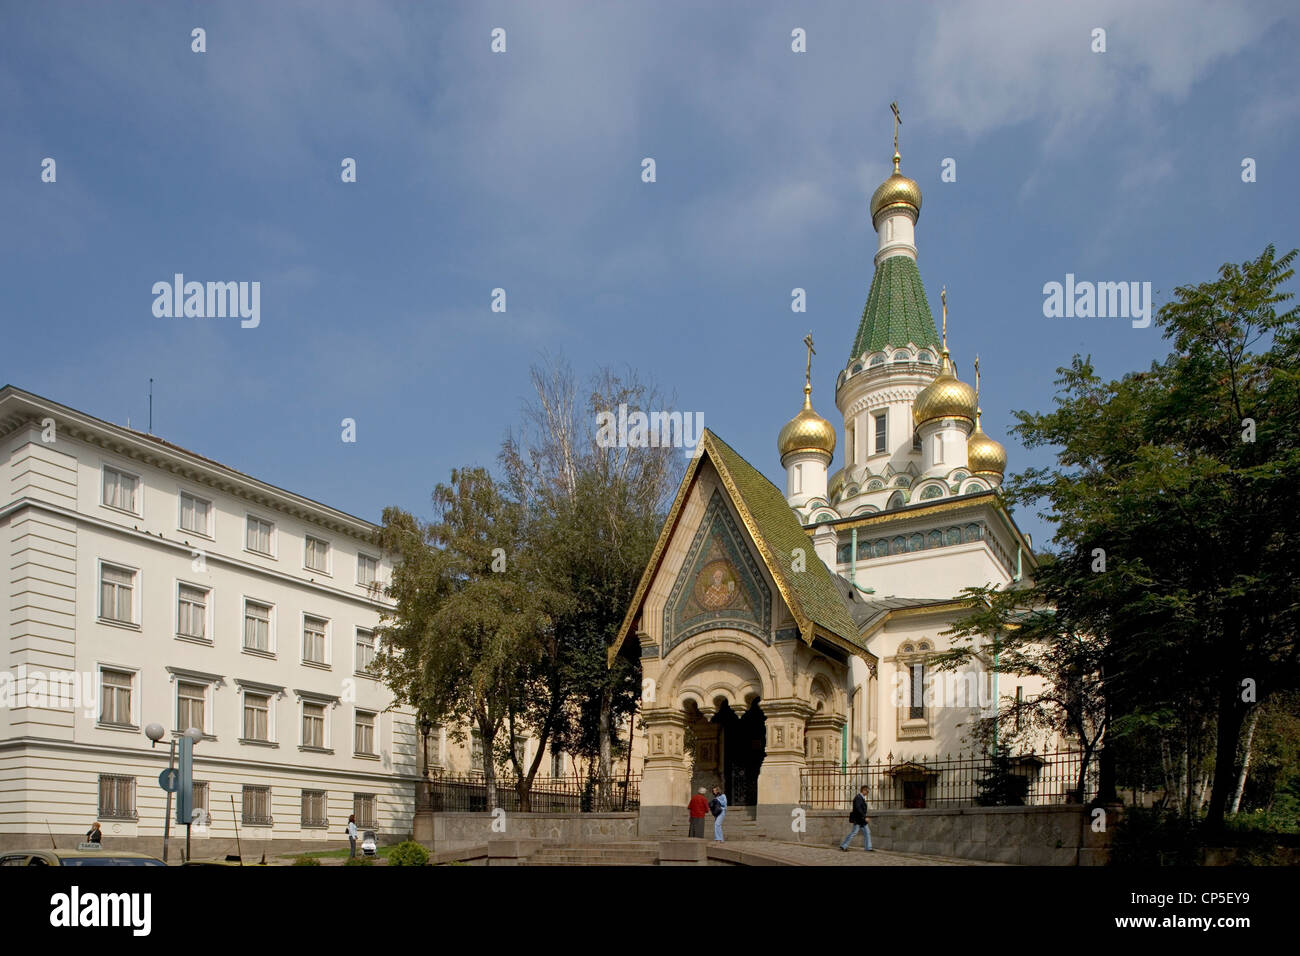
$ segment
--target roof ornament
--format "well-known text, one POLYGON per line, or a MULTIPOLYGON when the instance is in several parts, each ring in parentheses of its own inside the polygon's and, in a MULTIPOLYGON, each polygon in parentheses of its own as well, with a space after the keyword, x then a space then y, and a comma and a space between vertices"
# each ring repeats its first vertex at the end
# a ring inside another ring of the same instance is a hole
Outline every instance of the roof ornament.
POLYGON ((806 375, 805 394, 810 396, 811 388, 811 360, 815 352, 812 334, 811 330, 803 340, 808 350, 806 370, 806 375))
POLYGON ((898 148, 898 128, 901 123, 901 117, 897 102, 893 101, 890 106, 894 119, 894 132, 893 137, 894 149, 893 164, 895 173, 899 173, 901 157, 898 148))

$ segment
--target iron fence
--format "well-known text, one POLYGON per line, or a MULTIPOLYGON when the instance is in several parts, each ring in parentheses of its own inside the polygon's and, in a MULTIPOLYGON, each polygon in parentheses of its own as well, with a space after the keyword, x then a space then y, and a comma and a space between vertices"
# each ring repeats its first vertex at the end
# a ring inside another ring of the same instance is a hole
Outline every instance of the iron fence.
MULTIPOLYGON (((528 812, 557 812, 570 813, 637 810, 639 805, 640 774, 634 774, 629 777, 620 776, 609 781, 609 806, 602 806, 599 778, 590 776, 536 777, 530 787, 528 812)), ((486 782, 482 773, 441 774, 421 782, 417 788, 417 809, 430 809, 436 812, 486 812, 490 809, 486 782)), ((496 805, 510 812, 522 812, 522 802, 514 777, 499 777, 496 782, 496 805)))
MULTIPOLYGON (((848 809, 862 785, 869 787, 866 797, 870 809, 944 808, 979 805, 979 797, 984 790, 979 781, 989 778, 995 768, 992 759, 986 754, 939 758, 930 757, 896 758, 892 753, 884 758, 863 764, 805 768, 801 773, 801 804, 810 809, 848 809)), ((1076 749, 1041 753, 1027 753, 1012 758, 1011 772, 1028 781, 1024 805, 1037 806, 1086 802, 1097 793, 1097 752, 1091 754, 1082 789, 1078 782, 1084 754, 1076 749)))

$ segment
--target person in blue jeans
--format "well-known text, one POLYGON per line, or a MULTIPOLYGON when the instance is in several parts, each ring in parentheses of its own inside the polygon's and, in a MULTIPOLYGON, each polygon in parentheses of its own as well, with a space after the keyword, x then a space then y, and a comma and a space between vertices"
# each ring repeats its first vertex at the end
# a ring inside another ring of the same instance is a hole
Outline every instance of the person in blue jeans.
POLYGON ((711 789, 714 795, 710 803, 710 810, 713 814, 715 819, 714 828, 714 842, 724 842, 722 828, 727 806, 727 797, 717 785, 711 789))
POLYGON ((873 851, 865 796, 868 791, 868 786, 864 784, 853 800, 853 805, 849 818, 853 828, 840 845, 840 851, 848 852, 850 843, 860 830, 863 832, 864 848, 868 852, 873 851))

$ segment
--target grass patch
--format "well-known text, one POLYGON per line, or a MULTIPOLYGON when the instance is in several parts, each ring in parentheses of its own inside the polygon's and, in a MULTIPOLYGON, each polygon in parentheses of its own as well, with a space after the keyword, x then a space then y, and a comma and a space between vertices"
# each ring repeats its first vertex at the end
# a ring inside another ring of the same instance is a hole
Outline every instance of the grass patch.
MULTIPOLYGON (((314 851, 303 853, 284 854, 284 856, 316 858, 346 858, 350 855, 347 847, 341 849, 322 851, 314 851)), ((387 859, 396 844, 377 848, 377 857, 387 859)), ((359 846, 357 852, 357 858, 363 857, 359 846)))

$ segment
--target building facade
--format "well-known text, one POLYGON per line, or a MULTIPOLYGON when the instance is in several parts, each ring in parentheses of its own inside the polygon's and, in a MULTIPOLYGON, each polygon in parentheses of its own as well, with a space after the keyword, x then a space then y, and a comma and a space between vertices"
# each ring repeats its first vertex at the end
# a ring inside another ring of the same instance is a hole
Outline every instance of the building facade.
MULTIPOLYGON (((892 798, 923 807, 934 780, 924 761, 970 751, 973 724, 1000 703, 1039 691, 1025 679, 993 675, 988 654, 956 672, 937 672, 931 661, 951 644, 943 632, 967 612, 960 593, 967 586, 1015 587, 1033 577, 1033 550, 998 494, 1006 463, 1005 449, 983 431, 976 387, 960 380, 948 349, 946 292, 942 328, 937 329, 918 270, 915 230, 922 206, 919 185, 902 174, 896 147, 893 172, 872 195, 869 212, 879 240, 870 292, 835 392, 843 432, 813 410, 810 337, 802 408, 776 436, 786 487, 780 490, 710 430, 685 477, 611 654, 639 651, 646 688, 641 713, 646 753, 641 793, 643 833, 680 821, 688 796, 701 786, 718 784, 772 836, 788 836, 792 810, 806 798, 810 772, 870 763, 885 766, 892 798), (844 464, 829 472, 838 447, 844 464)), ((1020 753, 1060 741, 1008 740, 1020 753)))
MULTIPOLYGON (((109 846, 160 852, 166 795, 158 783, 173 739, 192 726, 204 734, 194 747, 194 817, 188 833, 197 859, 233 850, 237 826, 243 850, 343 842, 348 815, 391 840, 410 834, 420 756, 417 724, 370 671, 390 567, 377 545, 377 526, 254 478, 144 433, 120 427, 7 385, 0 393, 0 545, 7 571, 1 596, 5 637, 0 679, 0 849, 74 841, 98 819, 109 846), (162 724, 167 736, 155 747, 143 732, 150 723, 162 724)), ((172 860, 187 833, 172 822, 172 860)))

